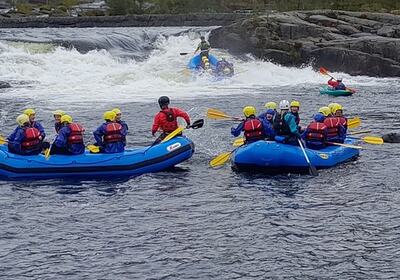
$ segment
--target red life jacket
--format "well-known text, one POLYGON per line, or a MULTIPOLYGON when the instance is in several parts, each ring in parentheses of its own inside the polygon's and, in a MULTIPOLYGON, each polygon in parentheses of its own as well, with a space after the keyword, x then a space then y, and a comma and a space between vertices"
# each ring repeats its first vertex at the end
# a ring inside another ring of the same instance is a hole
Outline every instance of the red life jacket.
POLYGON ((169 110, 161 110, 160 112, 166 115, 166 121, 162 123, 161 128, 164 132, 169 133, 173 131, 178 128, 178 124, 177 123, 176 118, 172 109, 167 109, 169 110))
POLYGON ((68 126, 71 131, 71 132, 67 140, 67 143, 70 144, 82 144, 83 142, 83 132, 85 131, 83 127, 80 124, 76 123, 72 123, 68 125, 68 126))
POLYGON ((328 139, 335 138, 339 136, 339 127, 341 126, 340 119, 341 118, 335 117, 327 117, 324 121, 324 123, 327 127, 327 137, 328 139))
POLYGON ((346 128, 347 128, 347 119, 344 117, 337 117, 339 120, 340 125, 341 125, 346 128))
POLYGON ((261 122, 260 120, 256 118, 252 119, 250 118, 245 121, 243 126, 244 134, 246 141, 253 140, 260 140, 264 139, 263 131, 263 127, 261 122))
POLYGON ((104 142, 107 143, 119 142, 125 140, 123 139, 122 130, 123 128, 121 124, 113 122, 110 122, 106 124, 106 129, 105 134, 103 138, 104 142))
POLYGON ((40 131, 37 129, 32 127, 28 127, 24 129, 24 139, 21 144, 22 149, 25 150, 31 150, 35 149, 39 147, 40 141, 39 136, 40 138, 40 131))
POLYGON ((308 134, 307 132, 306 139, 309 141, 313 141, 324 142, 326 137, 327 127, 324 123, 315 122, 311 122, 309 126, 307 128, 308 134))

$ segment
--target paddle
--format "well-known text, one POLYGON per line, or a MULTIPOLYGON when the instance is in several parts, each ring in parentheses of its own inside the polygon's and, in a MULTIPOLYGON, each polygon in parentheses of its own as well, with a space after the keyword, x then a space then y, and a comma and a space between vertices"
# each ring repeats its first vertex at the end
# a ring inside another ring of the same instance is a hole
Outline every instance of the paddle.
POLYGON ((348 119, 347 124, 348 128, 353 129, 359 127, 361 123, 361 119, 358 117, 356 117, 352 119, 348 119))
POLYGON ((8 142, 4 137, 0 135, 0 145, 2 145, 8 143, 8 142))
POLYGON ((234 117, 230 116, 223 112, 219 110, 210 108, 210 109, 207 110, 207 117, 210 119, 221 120, 219 119, 238 120, 242 120, 242 119, 238 117, 234 117))
POLYGON ((384 144, 384 141, 382 137, 372 136, 366 136, 359 138, 361 137, 357 137, 347 136, 348 138, 361 140, 366 143, 376 145, 380 145, 384 144))
POLYGON ((245 143, 244 138, 237 138, 239 139, 235 139, 233 143, 233 146, 236 147, 243 145, 245 143))
POLYGON ((100 147, 93 144, 89 144, 85 147, 92 153, 99 153, 100 151, 100 147))
MULTIPOLYGON (((331 75, 329 73, 327 69, 323 67, 321 67, 320 66, 319 71, 322 75, 326 75, 336 80, 338 79, 335 78, 331 75)), ((354 93, 355 93, 355 90, 351 88, 346 87, 346 90, 350 91, 354 93)))
POLYGON ((340 143, 330 142, 325 142, 328 144, 333 145, 346 147, 356 149, 363 149, 363 147, 362 146, 358 146, 349 144, 340 143))
POLYGON ((370 130, 366 130, 362 131, 358 131, 350 133, 347 134, 351 135, 356 135, 360 134, 369 133, 372 131, 370 130))
POLYGON ((310 175, 314 176, 318 176, 318 172, 316 168, 312 164, 309 159, 306 153, 305 148, 304 148, 301 140, 299 139, 297 139, 302 151, 307 162, 309 166, 309 171, 310 175))
POLYGON ((189 52, 181 52, 180 55, 182 56, 190 54, 189 52))
POLYGON ((223 165, 229 160, 232 154, 237 148, 229 152, 225 152, 221 154, 220 154, 216 157, 209 162, 211 163, 209 163, 211 167, 215 167, 223 165))

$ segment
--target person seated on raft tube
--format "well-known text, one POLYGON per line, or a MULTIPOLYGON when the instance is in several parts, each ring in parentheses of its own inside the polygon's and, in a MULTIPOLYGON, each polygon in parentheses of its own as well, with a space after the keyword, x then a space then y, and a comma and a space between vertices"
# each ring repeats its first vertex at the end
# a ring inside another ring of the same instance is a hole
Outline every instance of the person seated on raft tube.
POLYGON ((208 59, 208 55, 211 47, 210 44, 206 41, 204 36, 202 36, 200 37, 201 41, 198 46, 194 52, 195 55, 200 49, 200 57, 207 57, 208 59))
POLYGON ((234 75, 234 71, 233 64, 225 60, 225 58, 222 58, 222 60, 218 61, 216 65, 216 75, 233 77, 232 76, 234 75))
POLYGON ((335 82, 333 77, 328 81, 328 85, 332 87, 335 90, 346 90, 346 86, 342 83, 342 78, 338 78, 335 82))
POLYGON ((121 120, 122 114, 121 110, 119 108, 115 108, 111 110, 116 114, 115 122, 119 123, 120 124, 124 127, 124 128, 127 133, 129 129, 127 124, 126 122, 121 120))
POLYGON ((247 106, 243 108, 243 113, 246 119, 241 122, 236 128, 232 127, 231 130, 231 134, 236 137, 240 135, 243 130, 246 143, 252 143, 260 140, 269 139, 273 138, 274 133, 271 124, 265 119, 261 119, 256 116, 256 109, 252 106, 247 106))
POLYGON ((264 112, 257 117, 261 118, 265 118, 266 116, 266 112, 271 109, 272 111, 273 109, 274 113, 273 117, 274 119, 277 114, 277 104, 274 102, 268 102, 263 106, 268 110, 264 112))
POLYGON ((300 120, 299 114, 300 102, 298 101, 293 100, 290 104, 290 112, 294 115, 296 124, 298 125, 299 131, 300 133, 301 131, 301 127, 299 126, 300 120))
POLYGON ((186 121, 187 127, 190 126, 191 121, 189 115, 184 111, 178 108, 169 108, 170 100, 168 96, 162 96, 157 100, 161 110, 155 115, 151 131, 153 136, 155 136, 155 134, 158 130, 162 130, 162 134, 157 138, 157 142, 161 142, 166 136, 178 128, 178 124, 177 119, 179 117, 183 118, 186 121))
POLYGON ((319 109, 319 113, 322 113, 325 117, 324 123, 327 127, 327 140, 328 142, 332 142, 343 143, 346 136, 346 131, 344 127, 341 123, 341 119, 331 115, 331 110, 327 107, 322 107, 319 109))
POLYGON ((274 125, 273 125, 275 132, 277 135, 275 138, 276 141, 288 144, 295 145, 299 145, 297 140, 300 136, 298 125, 296 123, 296 119, 294 115, 289 111, 290 107, 290 103, 286 100, 282 100, 279 104, 280 113, 277 114, 274 120, 274 125))
POLYGON ((347 134, 347 119, 343 114, 343 106, 337 103, 331 103, 327 106, 331 109, 331 115, 340 119, 340 123, 343 127, 345 131, 345 134, 347 134))
POLYGON ((327 138, 328 129, 326 125, 324 123, 325 118, 324 114, 320 113, 318 113, 314 115, 314 121, 311 122, 308 126, 305 131, 302 135, 302 139, 304 139, 307 147, 311 149, 321 149, 325 147, 327 138))
POLYGON ((24 110, 23 114, 27 115, 29 118, 29 126, 38 130, 39 130, 40 134, 40 140, 42 141, 44 140, 46 135, 43 126, 37 121, 35 121, 36 113, 33 109, 28 109, 24 110))
POLYGON ((115 112, 111 111, 106 111, 103 116, 103 117, 106 122, 101 125, 97 130, 93 132, 94 137, 96 141, 96 145, 100 147, 100 153, 119 153, 123 152, 126 143, 126 139, 127 132, 123 126, 115 121, 116 120, 116 116, 115 112))
POLYGON ((51 145, 47 142, 42 142, 40 132, 37 128, 29 126, 31 125, 29 118, 26 114, 20 114, 16 119, 18 126, 8 138, 8 148, 9 152, 16 154, 23 155, 37 155, 41 153, 43 149, 48 149, 51 145))
POLYGON ((61 127, 56 138, 51 147, 50 154, 75 155, 83 154, 85 151, 85 147, 83 139, 84 128, 78 123, 73 123, 72 117, 68 115, 63 115, 60 121, 61 123, 61 127))
POLYGON ((61 122, 61 118, 64 114, 65 116, 65 112, 61 110, 57 110, 53 112, 53 118, 54 116, 55 125, 54 123, 56 133, 58 133, 62 126, 61 122))

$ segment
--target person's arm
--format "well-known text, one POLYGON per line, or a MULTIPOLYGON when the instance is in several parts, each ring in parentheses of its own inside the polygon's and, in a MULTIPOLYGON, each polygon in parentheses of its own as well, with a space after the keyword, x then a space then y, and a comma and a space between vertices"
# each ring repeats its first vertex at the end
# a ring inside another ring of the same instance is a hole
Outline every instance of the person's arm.
POLYGON ((38 130, 39 130, 40 134, 40 136, 43 138, 40 140, 44 140, 46 136, 44 128, 39 122, 35 122, 35 125, 38 130))
POLYGON ((14 141, 14 139, 15 139, 18 128, 16 128, 7 138, 8 141, 14 141))
POLYGON ((22 153, 22 146, 21 144, 25 138, 24 131, 23 129, 18 129, 15 134, 15 136, 11 144, 15 152, 22 153))
POLYGON ((300 134, 298 129, 298 125, 296 123, 294 116, 292 115, 287 114, 285 117, 286 120, 285 120, 288 125, 290 129, 291 133, 297 137, 300 137, 300 134))
POLYGON ((196 54, 198 50, 199 52, 201 44, 201 42, 197 47, 195 51, 194 50, 194 54, 196 54))
POLYGON ((244 126, 244 122, 241 122, 236 128, 232 127, 231 130, 231 134, 235 137, 239 136, 243 130, 244 126))
POLYGON ((151 132, 152 130, 152 135, 155 136, 155 134, 157 131, 159 127, 159 112, 154 118, 152 127, 151 132))
POLYGON ((103 125, 101 125, 97 130, 93 132, 94 137, 97 145, 101 146, 105 145, 104 144, 102 140, 102 136, 104 135, 103 125))
POLYGON ((68 128, 66 127, 62 127, 59 131, 58 136, 57 134, 56 138, 54 142, 54 145, 60 148, 63 147, 65 147, 67 143, 67 138, 68 128))
POLYGON ((184 111, 178 108, 173 108, 173 110, 176 118, 177 117, 182 117, 186 122, 188 127, 191 123, 191 121, 189 115, 184 111))

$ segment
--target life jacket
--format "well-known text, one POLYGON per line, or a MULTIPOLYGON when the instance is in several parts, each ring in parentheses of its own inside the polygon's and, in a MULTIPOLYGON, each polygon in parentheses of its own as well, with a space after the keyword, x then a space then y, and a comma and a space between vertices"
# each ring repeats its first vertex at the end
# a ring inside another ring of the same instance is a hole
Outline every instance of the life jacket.
POLYGON ((76 123, 72 123, 68 125, 68 127, 71 131, 71 132, 67 140, 67 143, 70 144, 82 144, 83 142, 83 132, 85 131, 83 127, 80 124, 76 123))
POLYGON ((39 139, 40 135, 40 131, 37 129, 32 127, 28 127, 24 129, 24 139, 21 144, 22 150, 33 150, 39 148, 40 141, 39 139))
POLYGON ((336 117, 327 117, 324 121, 324 123, 327 127, 327 136, 328 140, 331 139, 338 138, 339 136, 339 127, 341 126, 340 122, 340 118, 336 117))
POLYGON ((263 130, 263 126, 260 120, 256 118, 248 118, 248 119, 244 121, 243 129, 244 131, 244 135, 247 141, 261 140, 264 139, 263 130))
POLYGON ((337 117, 339 120, 340 125, 341 125, 346 128, 347 128, 347 119, 344 117, 337 117))
POLYGON ((273 122, 273 127, 277 135, 285 135, 289 136, 291 133, 290 127, 289 126, 284 120, 285 115, 288 113, 286 111, 283 115, 276 113, 273 122))
POLYGON ((105 134, 103 138, 104 142, 107 143, 112 143, 119 142, 124 140, 124 138, 122 134, 122 130, 123 128, 121 124, 114 122, 108 122, 107 124, 106 122, 105 134))
POLYGON ((306 140, 312 142, 323 142, 326 140, 327 126, 323 123, 315 122, 311 122, 309 126, 307 128, 306 140))
POLYGON ((201 41, 200 44, 200 50, 203 51, 207 51, 210 47, 209 43, 206 41, 201 41))
POLYGON ((293 113, 291 114, 295 117, 295 121, 298 126, 300 122, 300 120, 299 113, 293 113))
POLYGON ((178 127, 177 125, 176 118, 172 109, 167 109, 169 110, 161 110, 160 112, 166 115, 166 120, 162 125, 161 127, 164 132, 169 133, 173 131, 178 127))

